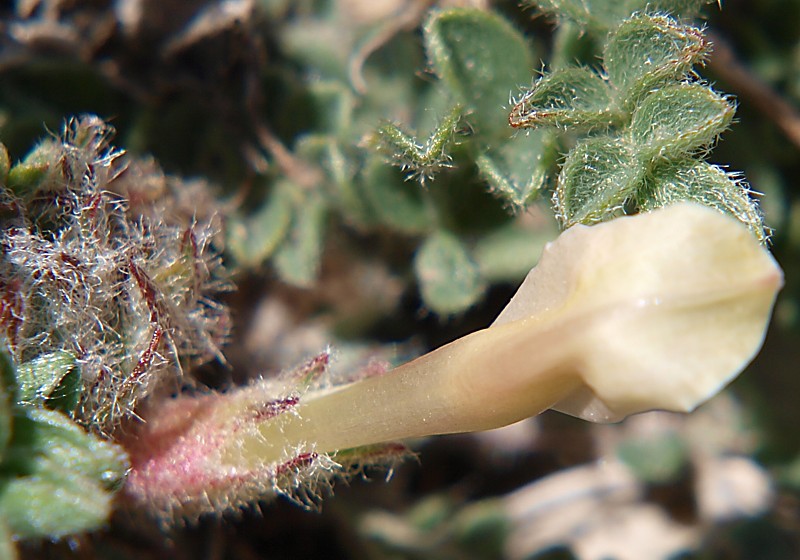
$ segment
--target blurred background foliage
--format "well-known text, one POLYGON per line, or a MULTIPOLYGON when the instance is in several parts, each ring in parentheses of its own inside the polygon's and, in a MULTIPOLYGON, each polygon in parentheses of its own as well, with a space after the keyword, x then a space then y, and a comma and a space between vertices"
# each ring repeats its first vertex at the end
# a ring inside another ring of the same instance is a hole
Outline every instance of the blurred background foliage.
MULTIPOLYGON (((0 137, 14 162, 22 159, 47 130, 56 132, 70 115, 95 113, 117 128, 115 143, 133 157, 153 157, 169 175, 201 179, 214 196, 196 196, 198 216, 216 215, 223 221, 224 257, 237 289, 225 297, 233 318, 233 333, 225 354, 228 364, 207 363, 188 373, 201 384, 222 389, 292 365, 333 343, 340 373, 371 360, 398 362, 491 322, 558 228, 550 206, 550 190, 573 136, 538 130, 518 134, 506 125, 511 102, 539 71, 575 63, 599 69, 603 34, 645 3, 545 1, 525 3, 482 0, 224 0, 22 0, 0 7, 0 137), (468 8, 430 18, 430 9, 468 8)), ((648 3, 696 12, 715 47, 701 76, 737 100, 736 122, 714 147, 708 161, 742 173, 761 198, 774 252, 787 276, 764 351, 732 389, 688 418, 664 414, 643 415, 616 426, 593 426, 553 413, 497 433, 443 438, 414 444, 421 460, 398 467, 391 482, 341 484, 317 515, 278 501, 232 519, 207 519, 165 537, 154 523, 121 512, 99 533, 25 545, 22 557, 143 558, 545 558, 790 558, 800 556, 800 419, 799 333, 800 319, 800 0, 726 1, 721 5, 687 1, 648 3)))

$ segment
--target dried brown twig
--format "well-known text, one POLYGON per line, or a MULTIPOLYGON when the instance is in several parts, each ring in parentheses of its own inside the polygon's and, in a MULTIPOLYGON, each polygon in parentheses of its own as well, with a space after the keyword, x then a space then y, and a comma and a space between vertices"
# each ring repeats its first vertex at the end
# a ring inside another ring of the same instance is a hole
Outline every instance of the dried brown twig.
POLYGON ((723 80, 729 84, 731 88, 741 98, 752 104, 757 110, 773 122, 796 147, 800 148, 800 111, 762 80, 743 63, 739 59, 731 46, 723 37, 709 30, 707 34, 714 46, 713 52, 708 67, 723 80))

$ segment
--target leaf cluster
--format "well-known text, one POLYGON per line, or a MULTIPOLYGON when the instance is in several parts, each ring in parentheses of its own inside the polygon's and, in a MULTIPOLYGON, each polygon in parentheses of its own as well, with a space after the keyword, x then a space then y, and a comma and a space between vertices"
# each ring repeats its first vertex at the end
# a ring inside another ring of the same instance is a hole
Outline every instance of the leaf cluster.
MULTIPOLYGON (((292 56, 303 62, 315 78, 308 81, 307 112, 316 117, 317 127, 296 137, 292 155, 299 166, 315 172, 311 185, 292 173, 277 174, 270 180, 269 193, 258 209, 230 219, 229 249, 240 265, 253 266, 269 259, 282 280, 301 287, 312 287, 319 277, 325 236, 335 222, 364 235, 390 233, 403 242, 402 252, 414 252, 412 274, 425 307, 443 316, 460 314, 480 300, 490 283, 519 279, 534 264, 539 248, 555 231, 545 219, 533 225, 517 218, 518 212, 537 200, 556 156, 548 133, 517 134, 507 125, 507 96, 528 80, 535 58, 535 47, 503 17, 491 11, 461 8, 429 12, 421 25, 424 51, 418 50, 414 36, 396 29, 358 70, 363 91, 352 91, 353 66, 348 53, 321 46, 323 36, 313 31, 346 12, 343 6, 288 26, 283 40, 292 56), (416 76, 426 67, 433 75, 422 81, 416 76)), ((357 53, 371 44, 370 36, 351 46, 357 53)))
POLYGON ((0 556, 11 559, 16 557, 14 542, 20 539, 41 538, 57 539, 71 534, 94 529, 106 522, 111 511, 113 494, 123 480, 128 467, 127 456, 121 447, 86 432, 68 416, 80 391, 68 381, 78 369, 75 358, 65 352, 44 356, 25 367, 16 366, 4 348, 0 353, 0 482, 0 556))
POLYGON ((738 176, 705 161, 708 150, 731 122, 735 109, 731 100, 694 77, 693 67, 703 63, 709 51, 709 45, 701 30, 664 15, 635 14, 621 23, 608 37, 603 54, 602 71, 576 66, 557 69, 545 74, 516 102, 509 119, 512 126, 523 128, 561 128, 582 133, 563 161, 554 196, 556 214, 564 226, 597 223, 627 211, 647 211, 682 200, 695 201, 731 214, 744 223, 763 241, 767 238, 761 216, 747 186, 738 176))

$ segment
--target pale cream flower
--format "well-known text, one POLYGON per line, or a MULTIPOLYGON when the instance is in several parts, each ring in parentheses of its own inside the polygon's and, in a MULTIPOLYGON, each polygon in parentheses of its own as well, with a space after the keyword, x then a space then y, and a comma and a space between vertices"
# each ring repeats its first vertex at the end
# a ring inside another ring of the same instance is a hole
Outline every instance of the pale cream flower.
MULTIPOLYGON (((328 389, 297 391, 290 385, 266 381, 227 395, 210 395, 197 402, 185 397, 155 411, 131 458, 134 466, 129 486, 134 495, 157 501, 159 492, 172 494, 171 509, 183 501, 199 503, 188 487, 201 488, 204 501, 236 505, 260 486, 255 477, 284 477, 338 451, 415 437, 498 428, 537 414, 551 407, 593 421, 616 421, 630 414, 656 409, 688 412, 719 391, 749 363, 762 344, 782 275, 780 268, 744 225, 718 211, 683 202, 664 209, 591 226, 573 226, 547 247, 539 262, 492 326, 464 337, 389 372, 328 389), (228 478, 234 490, 222 501, 211 496, 218 490, 224 496, 228 478)), ((260 484, 262 491, 276 482, 267 480, 260 484)), ((302 487, 302 476, 291 483, 302 487)))

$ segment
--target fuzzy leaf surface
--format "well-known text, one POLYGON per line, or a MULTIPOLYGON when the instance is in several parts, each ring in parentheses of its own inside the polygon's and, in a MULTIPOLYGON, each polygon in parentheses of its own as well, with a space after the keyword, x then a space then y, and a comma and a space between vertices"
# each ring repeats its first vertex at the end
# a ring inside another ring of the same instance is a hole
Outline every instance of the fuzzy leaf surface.
POLYGON ((566 227, 579 223, 589 224, 606 220, 621 210, 626 200, 630 198, 641 184, 644 169, 637 161, 632 147, 622 139, 605 136, 599 136, 582 141, 571 151, 561 170, 554 199, 557 215, 566 227))
POLYGON ((87 433, 62 412, 37 407, 21 406, 14 414, 14 438, 9 449, 8 466, 19 472, 32 475, 37 475, 49 469, 51 464, 57 465, 59 470, 92 480, 107 487, 112 487, 122 479, 127 468, 127 460, 124 452, 117 446, 87 433))
POLYGON ((17 538, 41 537, 58 538, 72 533, 93 529, 107 521, 111 510, 112 490, 123 478, 128 467, 127 458, 122 449, 85 432, 65 415, 57 411, 21 405, 15 412, 13 440, 3 463, 4 469, 13 475, 6 479, 0 498, 0 513, 17 538))
POLYGON ((683 16, 689 18, 696 16, 704 5, 714 0, 623 0, 611 2, 604 0, 529 0, 523 3, 534 6, 543 12, 553 15, 560 21, 571 21, 577 24, 582 28, 587 28, 600 33, 613 29, 624 19, 636 12, 647 10, 654 13, 667 13, 677 16, 683 16))
POLYGON ((424 36, 427 54, 434 69, 459 102, 475 112, 470 117, 480 132, 495 136, 508 136, 505 115, 509 92, 516 91, 520 85, 528 82, 533 63, 530 49, 523 36, 506 21, 494 13, 482 10, 458 8, 434 13, 425 25, 424 36))
POLYGON ((61 385, 63 380, 77 369, 75 357, 70 353, 63 350, 42 355, 30 361, 18 366, 16 375, 18 390, 18 397, 20 402, 30 404, 42 404, 61 385))
POLYGON ((539 196, 545 184, 550 162, 547 131, 533 131, 529 134, 516 136, 492 150, 488 150, 476 158, 476 163, 481 175, 488 182, 490 191, 509 203, 513 210, 520 210, 524 208, 539 196))
POLYGON ((688 75, 694 65, 702 62, 708 52, 708 45, 701 31, 696 27, 681 24, 666 16, 637 15, 623 22, 609 39, 604 52, 604 62, 611 84, 616 88, 617 102, 620 108, 628 111, 635 107, 640 99, 658 85, 674 80, 679 80, 688 75))
POLYGON ((646 96, 635 110, 630 128, 632 142, 642 147, 648 158, 673 159, 710 145, 729 126, 735 111, 733 105, 723 96, 718 94, 708 87, 697 83, 680 83, 661 88, 646 96))
POLYGON ((389 158, 390 162, 409 173, 409 177, 415 177, 422 183, 431 178, 443 168, 449 167, 450 158, 449 149, 454 140, 461 118, 462 110, 461 106, 456 105, 441 119, 428 139, 423 144, 415 137, 407 133, 393 123, 386 123, 378 128, 371 141, 375 149, 389 158))
POLYGON ((608 84, 596 73, 590 69, 581 67, 569 67, 551 72, 536 81, 530 90, 519 99, 513 108, 509 117, 509 123, 514 127, 534 127, 538 126, 571 127, 582 129, 607 128, 621 120, 611 107, 611 98, 608 84))
POLYGON ((642 211, 648 211, 684 200, 693 201, 732 215, 747 226, 760 241, 765 242, 766 234, 762 216, 745 183, 718 166, 694 159, 688 159, 658 167, 648 181, 648 188, 642 192, 641 198, 637 202, 642 211))
POLYGON ((40 537, 58 538, 95 528, 106 522, 111 510, 111 496, 96 485, 82 477, 60 474, 56 472, 57 467, 53 465, 52 470, 44 475, 11 479, 5 484, 0 499, 0 513, 6 521, 12 533, 18 538, 35 538, 40 537))

